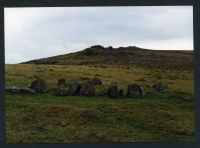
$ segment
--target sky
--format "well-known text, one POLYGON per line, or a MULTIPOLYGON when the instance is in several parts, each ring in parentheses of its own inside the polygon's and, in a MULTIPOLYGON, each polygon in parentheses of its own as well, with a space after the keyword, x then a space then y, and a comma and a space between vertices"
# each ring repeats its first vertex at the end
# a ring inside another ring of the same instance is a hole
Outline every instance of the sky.
POLYGON ((51 7, 41 8, 5 8, 5 64, 13 64, 31 60, 79 51, 94 45, 110 46, 117 47, 137 46, 143 48, 159 50, 193 50, 193 6, 147 6, 143 7, 133 6, 128 6, 126 7, 51 7))

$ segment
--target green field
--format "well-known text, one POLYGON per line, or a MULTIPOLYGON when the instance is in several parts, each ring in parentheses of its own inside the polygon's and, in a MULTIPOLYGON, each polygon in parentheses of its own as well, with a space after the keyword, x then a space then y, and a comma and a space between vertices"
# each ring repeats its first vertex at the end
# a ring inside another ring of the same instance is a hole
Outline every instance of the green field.
POLYGON ((69 65, 67 66, 61 65, 14 64, 16 65, 6 65, 6 86, 10 86, 27 87, 33 79, 40 77, 47 81, 49 88, 48 93, 35 95, 21 94, 6 94, 6 143, 67 143, 90 142, 161 142, 194 141, 194 79, 192 70, 179 70, 167 68, 166 69, 158 68, 150 68, 134 66, 126 67, 127 66, 108 65, 105 67, 90 65, 69 65), (53 96, 51 89, 56 87, 59 78, 66 78, 68 82, 78 81, 82 81, 86 78, 91 78, 97 75, 103 82, 110 82, 114 81, 118 82, 118 86, 126 91, 128 84, 135 83, 143 86, 146 93, 145 99, 132 99, 124 97, 117 99, 109 99, 105 97, 95 97, 73 96, 64 97, 60 96, 53 96), (156 82, 162 81, 169 88, 162 92, 155 91, 151 86, 156 82), (41 67, 45 70, 41 72, 40 69, 41 67))

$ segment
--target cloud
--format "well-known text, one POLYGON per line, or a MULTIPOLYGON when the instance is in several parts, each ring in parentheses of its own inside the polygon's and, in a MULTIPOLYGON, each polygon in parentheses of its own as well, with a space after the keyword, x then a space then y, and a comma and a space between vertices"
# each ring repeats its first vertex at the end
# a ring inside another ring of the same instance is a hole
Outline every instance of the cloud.
POLYGON ((18 63, 20 61, 27 61, 28 59, 28 58, 23 56, 22 54, 13 52, 7 52, 6 55, 5 63, 9 64, 18 63))
POLYGON ((158 6, 156 7, 64 7, 42 8, 5 8, 5 42, 6 62, 11 63, 17 63, 33 59, 75 52, 96 44, 100 44, 104 46, 115 46, 113 47, 136 45, 141 47, 166 50, 169 49, 176 49, 193 50, 193 15, 192 6, 158 6), (18 56, 14 59, 10 58, 13 53, 18 56))

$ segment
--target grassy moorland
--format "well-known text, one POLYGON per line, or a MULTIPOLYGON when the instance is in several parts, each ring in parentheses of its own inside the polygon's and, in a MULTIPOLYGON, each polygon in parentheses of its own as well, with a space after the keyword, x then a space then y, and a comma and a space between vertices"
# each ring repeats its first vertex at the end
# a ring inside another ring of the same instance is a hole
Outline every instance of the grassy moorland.
MULTIPOLYGON (((170 55, 168 50, 168 54, 154 54, 158 60, 162 59, 166 61, 158 63, 154 68, 152 62, 145 65, 145 62, 135 63, 131 60, 127 61, 123 64, 114 64, 111 62, 107 64, 101 62, 105 60, 98 62, 102 64, 87 64, 73 63, 66 65, 58 63, 46 62, 47 60, 41 59, 39 63, 37 61, 24 64, 6 65, 6 86, 28 86, 33 79, 40 77, 46 80, 50 90, 44 94, 29 95, 27 94, 6 94, 6 139, 7 143, 66 143, 89 142, 157 142, 190 141, 194 141, 194 103, 193 86, 194 81, 191 60, 193 54, 186 52, 178 52, 170 55), (132 99, 124 97, 117 99, 109 99, 105 97, 63 96, 53 96, 51 89, 57 86, 57 80, 64 77, 68 81, 84 81, 84 79, 93 77, 98 76, 103 82, 110 82, 114 81, 118 82, 118 86, 126 91, 127 84, 135 83, 143 86, 146 94, 144 99, 132 99), (156 82, 161 82, 169 86, 165 91, 157 92, 151 86, 156 82), (169 57, 179 58, 177 61, 173 59, 165 58, 165 55, 169 57), (189 59, 187 62, 185 59, 189 59), (45 61, 46 63, 40 62, 45 61)), ((94 56, 99 56, 102 54, 94 55, 89 54, 90 60, 95 60, 94 56)), ((72 55, 79 57, 76 61, 80 62, 80 54, 72 55)), ((84 55, 81 60, 85 59, 84 55)), ((151 60, 150 56, 147 60, 151 60)))

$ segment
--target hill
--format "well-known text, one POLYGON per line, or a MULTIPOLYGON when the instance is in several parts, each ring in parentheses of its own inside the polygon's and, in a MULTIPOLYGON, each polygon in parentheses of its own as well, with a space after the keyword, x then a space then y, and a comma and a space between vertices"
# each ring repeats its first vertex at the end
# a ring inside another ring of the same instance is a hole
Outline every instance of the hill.
POLYGON ((151 67, 172 69, 187 70, 192 70, 193 68, 193 51, 173 50, 155 50, 145 49, 133 46, 125 47, 114 48, 110 46, 111 47, 104 47, 99 45, 95 45, 78 52, 71 53, 62 55, 45 58, 41 59, 33 60, 21 63, 22 64, 44 64, 53 65, 51 64, 60 65, 121 65, 132 66, 147 67, 151 68, 151 67))
POLYGON ((88 143, 137 142, 194 142, 195 138, 194 103, 194 76, 192 62, 193 51, 163 51, 144 49, 136 47, 125 47, 115 48, 96 45, 81 51, 73 53, 41 59, 24 62, 23 64, 6 64, 5 72, 6 86, 28 87, 33 80, 40 78, 44 79, 48 85, 48 90, 46 93, 33 95, 29 94, 18 94, 6 93, 6 143, 88 143), (113 82, 117 82, 118 88, 123 90, 123 95, 118 98, 114 99, 99 95, 93 96, 84 96, 80 95, 68 96, 54 96, 54 91, 58 86, 58 80, 64 77, 69 85, 75 82, 82 84, 95 77, 97 77, 101 80, 103 85, 96 86, 96 92, 99 93, 104 86, 108 86, 113 82), (127 86, 130 84, 137 84, 143 87, 145 94, 144 98, 140 99, 132 98, 128 97, 127 86), (152 86, 158 82, 162 82, 167 87, 162 91, 158 91, 152 86))

